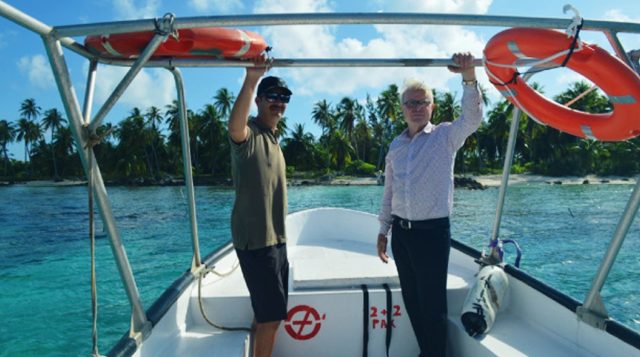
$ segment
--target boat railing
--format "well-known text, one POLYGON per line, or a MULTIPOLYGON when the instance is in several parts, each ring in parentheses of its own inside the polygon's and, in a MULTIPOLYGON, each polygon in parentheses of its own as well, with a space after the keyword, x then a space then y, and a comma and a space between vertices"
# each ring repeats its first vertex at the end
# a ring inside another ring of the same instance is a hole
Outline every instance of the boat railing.
MULTIPOLYGON (((172 72, 177 90, 185 181, 189 211, 191 236, 193 248, 192 272, 196 274, 202 270, 198 234, 186 112, 185 92, 182 77, 178 67, 245 67, 254 65, 249 61, 206 59, 155 59, 150 56, 171 31, 185 28, 305 25, 444 25, 508 27, 526 27, 564 29, 571 25, 574 19, 456 14, 394 13, 313 13, 212 16, 175 18, 171 15, 164 18, 60 26, 50 27, 0 0, 0 15, 41 36, 44 44, 65 109, 85 173, 93 172, 93 187, 101 217, 107 231, 113 254, 132 309, 131 335, 139 341, 145 338, 150 327, 141 303, 134 277, 117 229, 104 183, 98 165, 88 166, 88 153, 85 149, 91 136, 141 69, 145 67, 164 67, 172 72), (89 51, 72 37, 158 30, 156 34, 137 59, 117 59, 102 57, 89 51), (91 121, 97 63, 131 67, 91 121), (73 87, 62 47, 66 48, 90 61, 83 108, 81 109, 73 87)), ((640 179, 636 185, 584 303, 579 312, 582 319, 603 329, 603 322, 608 318, 599 294, 627 232, 637 212, 640 201, 640 179)), ((425 58, 286 58, 273 60, 272 67, 443 67, 452 64, 451 59, 425 58)), ((632 67, 638 59, 634 52, 626 52, 618 37, 619 33, 640 33, 640 23, 584 20, 582 30, 603 32, 617 56, 632 67)), ((491 240, 497 240, 508 181, 520 110, 515 110, 510 131, 508 150, 510 154, 505 162, 502 183, 491 240)), ((481 66, 483 61, 477 60, 474 65, 481 66)))

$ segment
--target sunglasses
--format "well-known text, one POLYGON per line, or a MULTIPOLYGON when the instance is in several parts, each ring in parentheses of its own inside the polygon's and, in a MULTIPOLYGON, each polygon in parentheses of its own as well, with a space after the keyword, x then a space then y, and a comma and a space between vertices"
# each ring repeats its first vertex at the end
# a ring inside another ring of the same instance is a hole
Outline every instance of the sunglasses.
POLYGON ((409 108, 414 108, 418 107, 427 106, 431 104, 431 102, 426 100, 408 100, 403 103, 403 104, 409 108))
POLYGON ((274 92, 270 92, 265 94, 264 95, 265 99, 270 103, 273 103, 277 101, 284 103, 289 103, 290 99, 290 95, 286 94, 282 94, 274 92))

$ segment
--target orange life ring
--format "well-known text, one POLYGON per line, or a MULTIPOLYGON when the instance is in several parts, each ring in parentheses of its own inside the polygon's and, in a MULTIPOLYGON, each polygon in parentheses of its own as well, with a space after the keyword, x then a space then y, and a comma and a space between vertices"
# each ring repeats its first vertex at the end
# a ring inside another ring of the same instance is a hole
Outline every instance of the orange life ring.
MULTIPOLYGON (((193 29, 179 29, 177 39, 171 36, 157 48, 151 59, 166 57, 193 58, 215 58, 226 59, 251 58, 260 54, 268 47, 264 39, 257 33, 243 30, 223 28, 197 28, 193 29)), ((86 36, 84 45, 91 51, 103 57, 118 59, 125 58, 133 58, 138 57, 155 34, 150 32, 139 32, 86 36)))
MULTIPOLYGON (((533 118, 559 130, 579 137, 596 139, 604 141, 620 141, 632 138, 640 134, 640 78, 637 73, 623 62, 597 46, 583 43, 581 50, 573 52, 566 66, 592 81, 606 93, 613 106, 612 112, 601 114, 593 114, 572 109, 557 103, 543 96, 532 88, 516 74, 516 69, 512 67, 519 58, 545 59, 571 47, 573 39, 561 32, 547 29, 521 28, 512 28, 495 35, 487 44, 484 50, 485 69, 496 88, 512 103, 517 106, 533 118)), ((551 61, 561 65, 566 56, 559 56, 551 61)))

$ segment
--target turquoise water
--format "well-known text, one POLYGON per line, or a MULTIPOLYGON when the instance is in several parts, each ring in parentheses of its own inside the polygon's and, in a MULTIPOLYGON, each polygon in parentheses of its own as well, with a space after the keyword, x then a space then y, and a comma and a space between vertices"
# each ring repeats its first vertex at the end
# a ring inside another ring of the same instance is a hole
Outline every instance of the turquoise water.
MULTIPOLYGON (((14 186, 0 188, 0 356, 88 356, 91 349, 91 312, 89 243, 86 189, 82 187, 34 188, 14 186)), ((507 199, 501 237, 517 239, 524 251, 521 268, 550 285, 581 301, 585 298, 597 267, 634 186, 628 185, 562 185, 530 184, 511 186, 507 199)), ((170 283, 190 266, 191 252, 185 189, 176 187, 128 188, 111 186, 108 191, 113 203, 113 211, 141 294, 144 307, 148 308, 170 283)), ((640 262, 640 225, 634 221, 614 268, 602 292, 608 310, 613 317, 640 332, 640 262)), ((106 238, 99 236, 96 247, 99 308, 99 346, 105 354, 129 327, 130 309, 112 257, 111 248, 106 238)), ((457 190, 452 227, 453 237, 480 250, 486 244, 491 233, 498 189, 493 188, 482 191, 457 190)), ((323 206, 345 207, 374 213, 378 211, 382 188, 377 186, 351 187, 310 186, 289 188, 290 211, 323 206)), ((234 194, 231 190, 209 187, 196 187, 199 233, 203 256, 228 240, 230 209, 234 194)), ((513 262, 513 251, 507 251, 507 260, 513 262)))

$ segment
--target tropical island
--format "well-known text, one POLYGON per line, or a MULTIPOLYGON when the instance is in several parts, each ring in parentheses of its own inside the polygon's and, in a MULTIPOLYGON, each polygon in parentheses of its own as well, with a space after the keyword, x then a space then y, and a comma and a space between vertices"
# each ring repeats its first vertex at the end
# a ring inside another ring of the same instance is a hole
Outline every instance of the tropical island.
MULTIPOLYGON (((348 97, 335 104, 319 99, 312 108, 309 118, 321 128, 321 134, 316 139, 301 123, 288 127, 286 118, 279 123, 279 138, 287 164, 287 175, 293 184, 379 184, 386 153, 390 140, 406 128, 401 108, 400 93, 397 85, 392 85, 374 97, 368 95, 364 100, 348 97)), ((135 108, 117 124, 108 123, 100 127, 96 133, 102 140, 93 148, 106 185, 177 185, 183 182, 181 149, 177 101, 164 107, 135 108)), ((520 119, 512 171, 518 178, 551 183, 607 183, 612 175, 617 182, 624 182, 640 172, 637 147, 640 142, 638 138, 620 142, 602 142, 578 138, 539 124, 523 113, 520 119)), ((28 182, 73 182, 85 180, 68 121, 57 107, 43 110, 32 97, 19 104, 20 118, 0 118, 0 183, 5 185, 28 182), (7 145, 14 142, 24 143, 24 160, 12 157, 7 145)), ((219 88, 212 101, 197 110, 188 110, 189 131, 194 180, 195 185, 230 185, 230 161, 226 122, 236 97, 227 88, 219 88)), ((478 188, 495 185, 502 170, 513 106, 505 100, 489 103, 485 89, 481 88, 486 109, 485 119, 478 131, 470 136, 457 155, 455 165, 456 183, 464 187, 478 188)), ((608 113, 613 108, 608 98, 584 82, 575 82, 553 99, 574 109, 594 113, 608 113)), ((436 107, 432 119, 433 124, 452 120, 460 115, 460 103, 456 93, 437 91, 434 96, 436 107)), ((542 88, 534 82, 533 87, 542 92, 542 88)))

